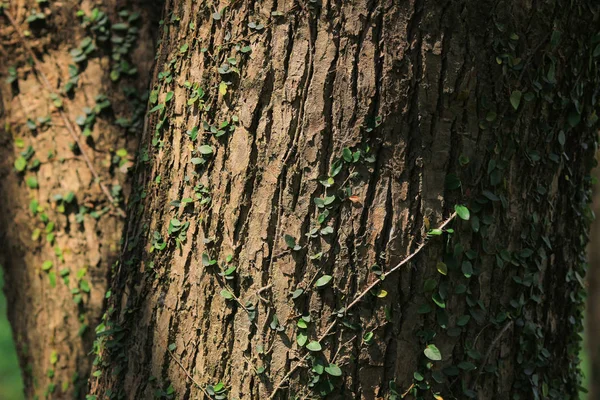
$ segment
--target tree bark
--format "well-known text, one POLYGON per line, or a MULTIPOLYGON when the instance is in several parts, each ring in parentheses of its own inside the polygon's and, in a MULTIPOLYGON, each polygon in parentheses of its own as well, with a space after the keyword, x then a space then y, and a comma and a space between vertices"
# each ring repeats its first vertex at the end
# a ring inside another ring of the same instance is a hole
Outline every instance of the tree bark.
MULTIPOLYGON (((589 391, 588 398, 593 399, 600 396, 600 343, 597 333, 600 329, 600 249, 597 247, 600 242, 600 227, 598 217, 600 214, 600 193, 596 182, 594 190, 593 210, 596 217, 590 231, 590 242, 588 250, 589 268, 587 276, 587 295, 586 333, 587 351, 589 362, 588 380, 589 384, 589 391)), ((592 173, 597 183, 600 176, 600 169, 597 166, 592 173)))
POLYGON ((248 1, 220 2, 171 0, 165 5, 153 87, 128 210, 129 217, 122 255, 112 283, 109 308, 95 344, 97 370, 91 384, 91 398, 313 398, 474 398, 485 399, 576 398, 579 384, 578 358, 591 164, 595 149, 597 42, 592 27, 598 23, 598 6, 582 1, 369 1, 339 2, 248 1))
POLYGON ((131 156, 126 154, 137 147, 137 135, 131 134, 142 125, 135 121, 136 102, 140 103, 142 115, 145 102, 137 93, 144 93, 153 55, 149 25, 148 12, 120 1, 84 2, 67 0, 60 2, 13 1, 0 11, 0 71, 3 77, 0 87, 1 146, 0 153, 0 233, 3 242, 0 261, 5 271, 8 312, 22 368, 27 398, 82 398, 86 393, 86 386, 92 360, 89 355, 95 335, 94 330, 102 315, 110 268, 117 259, 123 227, 122 199, 129 189, 125 179, 131 156), (126 46, 130 49, 120 59, 137 65, 139 78, 109 76, 112 70, 123 70, 114 55, 126 46), (143 32, 141 40, 134 31, 113 30, 116 23, 128 23, 143 32), (89 22, 96 9, 106 13, 106 17, 89 22), (141 10, 142 19, 128 21, 129 16, 141 10), (125 38, 123 43, 112 42, 119 34, 125 38), (125 85, 133 86, 133 93, 122 90, 125 85), (118 122, 117 118, 129 118, 133 123, 118 122), (128 8, 129 14, 120 13, 128 8))

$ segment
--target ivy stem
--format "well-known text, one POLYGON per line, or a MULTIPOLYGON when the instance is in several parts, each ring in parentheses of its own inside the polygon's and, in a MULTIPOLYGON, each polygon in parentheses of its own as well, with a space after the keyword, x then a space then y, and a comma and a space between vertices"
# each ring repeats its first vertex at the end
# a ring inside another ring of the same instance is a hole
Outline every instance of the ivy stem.
POLYGON ((489 358, 492 351, 496 346, 503 335, 513 326, 514 320, 510 320, 502 329, 495 337, 489 347, 479 367, 479 371, 473 385, 472 390, 476 387, 479 377, 483 374, 483 370, 489 358))
MULTIPOLYGON (((426 239, 408 256, 391 269, 383 274, 381 278, 368 285, 344 310, 346 313, 357 304, 358 304, 363 297, 380 283, 388 276, 399 269, 406 264, 420 252, 422 251, 429 241, 426 239)), ((289 379, 299 366, 303 364, 310 353, 307 352, 289 371, 274 388, 268 400, 273 400, 276 394, 289 379)), ((334 319, 317 341, 319 343, 330 334, 337 324, 337 319, 334 319)), ((456 211, 437 228, 443 231, 457 215, 456 211)))
POLYGON ((167 349, 169 353, 169 354, 173 359, 180 367, 184 372, 188 378, 193 383, 198 387, 199 387, 206 397, 210 399, 211 397, 210 395, 203 386, 198 383, 183 365, 180 361, 180 360, 176 358, 173 354, 171 350, 167 349))
MULTIPOLYGON (((346 308, 346 312, 357 304, 363 297, 380 283, 391 274, 396 271, 411 260, 413 258, 420 252, 421 252, 428 242, 428 240, 424 240, 417 248, 416 250, 404 259, 391 269, 383 274, 380 279, 376 280, 365 288, 346 308)), ((456 217, 457 213, 455 211, 449 218, 440 225, 438 229, 442 230, 446 228, 451 221, 456 217)))

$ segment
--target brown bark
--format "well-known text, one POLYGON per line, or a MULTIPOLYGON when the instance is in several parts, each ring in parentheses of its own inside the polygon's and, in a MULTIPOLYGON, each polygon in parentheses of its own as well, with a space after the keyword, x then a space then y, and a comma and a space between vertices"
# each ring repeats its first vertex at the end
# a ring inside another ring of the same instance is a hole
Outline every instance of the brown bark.
POLYGON ((5 270, 5 290, 9 304, 8 311, 22 367, 27 398, 79 398, 84 395, 92 360, 89 355, 95 335, 94 330, 102 314, 110 269, 118 253, 124 218, 118 216, 119 199, 129 190, 125 180, 127 168, 114 162, 115 152, 119 149, 136 150, 137 135, 115 124, 117 118, 133 117, 135 106, 131 97, 126 97, 122 89, 123 85, 131 85, 142 94, 152 61, 152 42, 147 30, 149 25, 148 13, 141 10, 146 21, 137 24, 143 35, 126 59, 138 66, 139 78, 134 80, 123 77, 115 84, 108 76, 114 66, 109 47, 97 40, 90 27, 85 28, 76 13, 81 9, 89 16, 96 7, 107 12, 109 20, 116 23, 128 18, 116 14, 129 6, 125 2, 107 0, 102 2, 78 1, 46 2, 12 1, 0 17, 0 72, 3 77, 0 87, 0 141, 0 232, 2 243, 0 261, 5 270), (76 124, 77 118, 98 104, 97 95, 105 95, 112 105, 98 112, 89 137, 83 137, 81 128, 76 124), (91 37, 98 48, 87 56, 87 61, 76 63, 69 51, 78 47, 85 37, 91 37), (69 67, 79 65, 78 81, 70 93, 62 93, 71 76, 69 67), (26 23, 32 12, 40 13, 45 18, 26 23), (51 98, 54 92, 63 105, 58 108, 51 98), (72 150, 75 142, 72 132, 81 143, 80 150, 72 150), (117 185, 123 186, 124 194, 115 193, 117 185), (65 200, 57 200, 56 195, 65 196, 65 200), (19 165, 24 159, 28 166, 19 165))
POLYGON ((310 398, 334 391, 333 398, 381 398, 395 395, 389 383, 412 398, 430 398, 436 393, 448 398, 575 398, 577 394, 577 333, 581 311, 580 274, 585 240, 588 175, 594 145, 593 122, 595 73, 589 68, 598 6, 576 1, 521 2, 457 1, 220 2, 172 0, 167 2, 154 82, 156 94, 141 145, 124 251, 116 272, 106 327, 96 343, 100 378, 92 381, 92 392, 100 398, 205 398, 222 381, 230 398, 310 398), (427 231, 447 219, 456 203, 467 203, 472 211, 471 223, 454 221, 457 233, 448 241, 435 237, 400 273, 392 274, 372 293, 359 297, 381 270, 388 271, 425 241, 427 231), (301 331, 324 348, 312 357, 296 342, 301 331), (341 366, 342 378, 324 372, 312 388, 319 362, 341 366), (331 188, 320 183, 334 165, 343 165, 331 188), (358 162, 339 162, 346 148, 363 151, 358 162), (428 362, 424 349, 433 344, 441 351, 442 361, 428 362), (194 97, 194 83, 203 88, 205 108, 194 97), (314 281, 326 274, 334 279, 319 290, 314 281), (310 316, 307 329, 297 326, 301 315, 310 316), (234 131, 218 132, 224 121, 236 126, 234 131), (447 276, 435 269, 440 261, 446 261, 447 276), (300 287, 306 291, 293 301, 289 295, 300 287), (575 113, 567 94, 580 103, 575 113), (460 176, 462 191, 450 178, 460 176), (346 313, 343 309, 358 299, 359 303, 346 313), (227 73, 224 62, 240 71, 227 73), (321 226, 316 220, 330 209, 321 226), (306 236, 316 226, 315 238, 306 236))

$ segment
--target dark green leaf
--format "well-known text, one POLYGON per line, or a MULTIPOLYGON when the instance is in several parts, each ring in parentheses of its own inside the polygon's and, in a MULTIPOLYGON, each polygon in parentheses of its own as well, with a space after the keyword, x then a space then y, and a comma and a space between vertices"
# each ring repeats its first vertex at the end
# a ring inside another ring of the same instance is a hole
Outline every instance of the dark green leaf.
POLYGON ((521 91, 517 90, 516 90, 512 92, 510 98, 510 102, 513 108, 516 110, 518 109, 521 101, 522 93, 521 91))
POLYGON ((448 174, 446 177, 445 181, 445 185, 448 190, 453 190, 457 189, 461 187, 461 182, 459 178, 454 174, 448 174))

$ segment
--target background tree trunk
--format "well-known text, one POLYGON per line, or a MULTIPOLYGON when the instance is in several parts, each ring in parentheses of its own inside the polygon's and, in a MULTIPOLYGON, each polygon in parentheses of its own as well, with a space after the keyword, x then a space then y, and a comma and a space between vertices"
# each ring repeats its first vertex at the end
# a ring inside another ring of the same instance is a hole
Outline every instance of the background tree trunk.
POLYGON ((88 355, 95 335, 94 328, 101 318, 110 269, 118 254, 124 218, 118 216, 119 204, 127 190, 125 179, 130 157, 126 152, 136 148, 137 137, 130 134, 140 130, 139 115, 144 113, 145 101, 142 95, 151 65, 153 52, 147 12, 123 1, 104 0, 100 2, 82 1, 41 2, 29 1, 11 1, 3 14, 0 9, 0 69, 3 77, 0 87, 0 118, 2 122, 0 156, 0 232, 2 243, 0 261, 5 271, 5 290, 9 304, 8 311, 22 367, 27 398, 41 397, 61 399, 84 396, 92 359, 88 355), (127 78, 129 70, 123 61, 137 66, 140 79, 127 78), (142 39, 138 41, 136 29, 142 31, 142 39), (140 10, 143 14, 141 18, 131 17, 140 10), (125 40, 118 44, 117 36, 125 40), (91 135, 84 136, 87 127, 91 135), (107 14, 95 14, 99 10, 107 14))
POLYGON ((332 393, 331 398, 434 398, 576 398, 579 384, 578 359, 591 164, 595 146, 597 71, 597 6, 585 1, 522 2, 467 0, 460 1, 214 2, 173 0, 166 4, 148 121, 142 140, 123 253, 112 285, 110 307, 96 343, 98 370, 91 391, 100 398, 194 398, 226 396, 233 398, 304 398, 332 393), (446 221, 460 202, 470 207, 470 221, 450 221, 453 232, 433 232, 423 248, 428 231, 446 221), (423 249, 396 273, 387 273, 416 249, 423 249))

